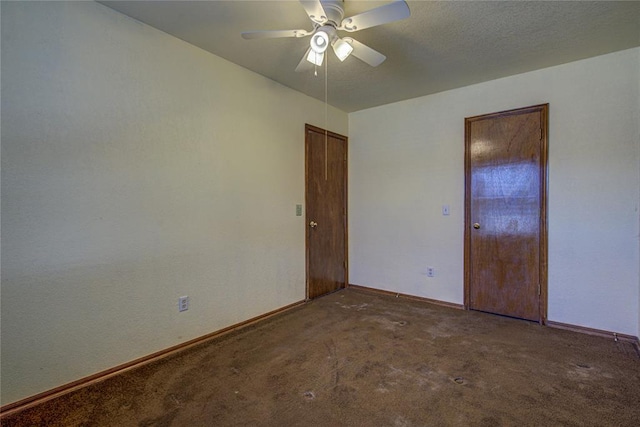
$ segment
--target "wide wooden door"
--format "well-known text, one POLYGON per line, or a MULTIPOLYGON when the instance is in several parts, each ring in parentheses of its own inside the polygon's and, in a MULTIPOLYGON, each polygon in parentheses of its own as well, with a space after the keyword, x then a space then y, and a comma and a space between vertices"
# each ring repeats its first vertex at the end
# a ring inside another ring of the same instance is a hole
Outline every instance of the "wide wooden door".
POLYGON ((546 177, 548 104, 468 118, 465 122, 466 153, 465 158, 465 306, 472 309, 536 321, 544 323, 546 315, 546 177))
POLYGON ((314 298, 345 287, 347 280, 347 138, 306 124, 305 152, 306 160, 306 204, 307 298, 314 298))

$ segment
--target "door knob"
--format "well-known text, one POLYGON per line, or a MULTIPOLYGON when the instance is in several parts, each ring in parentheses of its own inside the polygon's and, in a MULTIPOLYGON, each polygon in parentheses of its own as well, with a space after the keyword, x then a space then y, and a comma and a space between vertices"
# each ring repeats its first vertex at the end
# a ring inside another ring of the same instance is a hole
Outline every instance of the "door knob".
POLYGON ((309 224, 309 225, 311 228, 315 228, 318 224, 316 222, 312 221, 309 224))
POLYGON ((480 229, 480 224, 478 223, 474 223, 473 226, 474 229, 480 229))

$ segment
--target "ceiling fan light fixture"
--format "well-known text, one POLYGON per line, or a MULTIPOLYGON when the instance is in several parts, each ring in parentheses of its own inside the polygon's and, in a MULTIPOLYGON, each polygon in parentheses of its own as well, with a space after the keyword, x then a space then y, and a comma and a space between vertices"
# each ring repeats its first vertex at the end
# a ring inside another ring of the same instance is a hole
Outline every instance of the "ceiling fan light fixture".
POLYGON ((312 51, 319 54, 323 54, 329 45, 329 37, 327 33, 323 31, 318 31, 311 37, 310 44, 312 51))
POLYGON ((340 61, 344 61, 353 51, 353 46, 349 43, 343 39, 337 39, 333 45, 334 52, 340 61))
POLYGON ((325 53, 318 53, 311 49, 308 54, 306 60, 311 63, 317 66, 321 66, 323 62, 324 54, 325 53))

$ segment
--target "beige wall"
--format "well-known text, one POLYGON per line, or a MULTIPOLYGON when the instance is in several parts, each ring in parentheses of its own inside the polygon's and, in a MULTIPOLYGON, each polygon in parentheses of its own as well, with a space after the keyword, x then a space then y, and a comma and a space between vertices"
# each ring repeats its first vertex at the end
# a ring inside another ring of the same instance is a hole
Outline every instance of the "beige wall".
MULTIPOLYGON (((325 127, 325 106, 320 103, 93 2, 2 2, 2 404, 6 404, 188 340, 303 299, 305 295, 304 221, 295 215, 295 204, 304 203, 304 123, 325 127), (191 297, 190 311, 178 314, 177 301, 183 294, 191 297)), ((346 135, 348 115, 330 107, 327 128, 346 135)))
POLYGON ((350 279, 351 283, 456 303, 463 304, 464 146, 464 118, 477 115, 550 102, 549 181, 549 320, 638 336, 639 291, 640 119, 640 48, 615 53, 354 113, 349 117, 350 149, 350 279), (426 277, 426 266, 435 266, 435 278, 426 277), (451 216, 442 216, 441 207, 450 204, 451 216))

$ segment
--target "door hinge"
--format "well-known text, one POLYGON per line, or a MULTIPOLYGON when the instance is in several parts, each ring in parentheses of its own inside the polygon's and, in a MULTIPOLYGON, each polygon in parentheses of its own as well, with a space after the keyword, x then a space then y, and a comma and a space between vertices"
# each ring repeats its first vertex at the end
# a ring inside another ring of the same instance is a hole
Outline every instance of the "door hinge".
POLYGON ((538 296, 542 295, 541 294, 541 286, 542 285, 538 284, 538 296))
POLYGON ((540 128, 540 140, 541 140, 545 139, 543 137, 543 130, 544 129, 540 128))

